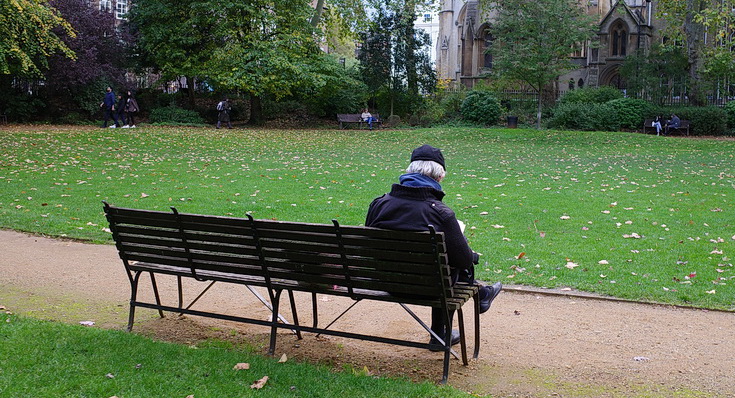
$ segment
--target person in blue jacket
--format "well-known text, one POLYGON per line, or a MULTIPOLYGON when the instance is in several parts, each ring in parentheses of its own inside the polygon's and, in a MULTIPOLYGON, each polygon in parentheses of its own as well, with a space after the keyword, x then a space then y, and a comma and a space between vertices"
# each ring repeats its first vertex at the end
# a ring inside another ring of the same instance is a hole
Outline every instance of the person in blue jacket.
POLYGON ((104 121, 102 126, 103 128, 107 127, 108 122, 111 118, 114 123, 109 128, 115 128, 118 123, 117 118, 115 114, 115 106, 116 98, 114 93, 111 87, 107 87, 105 95, 103 101, 99 106, 103 109, 104 115, 104 121))
MULTIPOLYGON (((441 201, 445 195, 440 184, 446 174, 444 157, 440 149, 427 145, 423 145, 413 150, 407 172, 400 176, 398 184, 393 184, 390 192, 373 200, 369 207, 365 222, 366 226, 395 230, 414 231, 428 231, 431 224, 438 232, 444 233, 449 265, 452 273, 452 283, 461 282, 479 284, 480 313, 486 312, 495 298, 502 289, 502 284, 498 282, 490 287, 474 279, 474 265, 479 263, 479 254, 471 249, 453 210, 441 201)), ((444 325, 442 311, 434 307, 432 311, 431 330, 445 341, 449 334, 444 325)), ((460 340, 459 331, 451 330, 451 345, 457 344, 460 340)), ((435 346, 432 351, 442 350, 442 345, 432 336, 429 343, 435 346)))

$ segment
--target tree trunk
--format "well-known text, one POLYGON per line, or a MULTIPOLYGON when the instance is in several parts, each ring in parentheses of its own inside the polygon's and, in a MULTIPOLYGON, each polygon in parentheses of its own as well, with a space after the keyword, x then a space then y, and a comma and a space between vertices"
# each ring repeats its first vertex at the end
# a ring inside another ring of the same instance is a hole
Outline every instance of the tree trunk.
POLYGON ((543 90, 541 85, 538 91, 537 108, 537 117, 536 126, 537 130, 541 128, 541 123, 540 125, 541 120, 542 110, 542 104, 543 90))
POLYGON ((249 125, 260 126, 264 125, 264 119, 262 111, 262 104, 260 96, 254 94, 250 94, 250 117, 248 123, 249 125))
POLYGON ((706 104, 706 100, 699 71, 701 66, 701 51, 702 45, 701 41, 703 36, 704 28, 702 24, 695 21, 696 16, 703 11, 706 6, 706 0, 686 0, 686 13, 683 27, 686 38, 687 45, 688 67, 688 75, 689 79, 688 90, 689 104, 696 106, 702 106, 706 104))
POLYGON ((325 0, 317 0, 317 3, 315 7, 314 13, 311 19, 310 24, 315 28, 318 26, 323 12, 325 0))
POLYGON ((186 77, 187 82, 187 86, 189 105, 190 110, 195 110, 195 105, 194 84, 194 77, 190 76, 186 77))

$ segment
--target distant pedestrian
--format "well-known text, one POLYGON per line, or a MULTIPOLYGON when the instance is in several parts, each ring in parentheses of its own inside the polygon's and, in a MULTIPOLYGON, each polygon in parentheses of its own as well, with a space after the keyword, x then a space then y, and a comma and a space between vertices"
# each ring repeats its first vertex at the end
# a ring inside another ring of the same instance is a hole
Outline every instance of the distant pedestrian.
POLYGON ((231 106, 228 98, 226 97, 217 104, 218 115, 218 119, 216 127, 217 129, 221 128, 221 123, 226 122, 229 129, 233 129, 230 120, 230 116, 231 106))
POLYGON ((99 106, 103 109, 104 115, 104 121, 101 127, 106 128, 109 120, 112 119, 115 123, 108 127, 115 128, 118 123, 114 112, 115 108, 115 95, 111 87, 107 87, 105 95, 103 101, 99 106))
POLYGON ((125 115, 125 109, 126 99, 121 95, 117 95, 117 102, 115 106, 116 124, 117 127, 124 127, 127 125, 125 115))
POLYGON ((135 113, 139 112, 139 108, 138 104, 131 91, 127 91, 127 98, 125 104, 125 113, 128 119, 129 125, 126 124, 123 128, 136 128, 135 121, 135 113))

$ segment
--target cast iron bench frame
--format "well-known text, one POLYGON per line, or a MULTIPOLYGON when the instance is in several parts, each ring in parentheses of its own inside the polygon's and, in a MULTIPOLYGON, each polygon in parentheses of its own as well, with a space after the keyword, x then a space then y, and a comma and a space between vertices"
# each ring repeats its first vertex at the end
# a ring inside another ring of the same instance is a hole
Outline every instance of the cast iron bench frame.
POLYGON ((173 206, 169 212, 114 207, 103 201, 106 216, 120 256, 127 272, 131 288, 130 307, 127 330, 132 330, 136 307, 156 309, 163 318, 163 311, 255 324, 270 327, 269 356, 275 353, 277 329, 282 328, 293 330, 300 340, 302 331, 418 348, 438 348, 444 352, 442 383, 447 381, 450 354, 460 358, 451 348, 449 339, 442 341, 407 305, 423 306, 442 309, 447 330, 451 330, 453 310, 457 312, 463 365, 468 365, 462 306, 472 298, 474 303, 474 358, 478 358, 480 339, 478 286, 468 284, 452 284, 443 235, 431 226, 429 232, 407 232, 356 226, 342 226, 335 219, 332 225, 253 219, 179 213, 173 206), (374 300, 399 304, 430 334, 441 342, 441 348, 428 343, 329 329, 341 316, 362 300, 374 300), (272 311, 268 320, 190 308, 217 282, 245 285, 272 311), (326 326, 319 327, 316 294, 350 297, 355 302, 326 326), (174 275, 178 284, 178 306, 162 305, 155 274, 174 275), (293 291, 311 292, 314 325, 306 326, 299 323, 293 291), (203 282, 207 285, 191 303, 184 307, 182 283, 184 277, 203 282), (138 299, 139 278, 145 273, 150 276, 155 302, 145 302, 138 299), (293 323, 288 323, 279 312, 281 293, 288 292, 293 323), (253 286, 267 288, 269 303, 253 290, 253 286))

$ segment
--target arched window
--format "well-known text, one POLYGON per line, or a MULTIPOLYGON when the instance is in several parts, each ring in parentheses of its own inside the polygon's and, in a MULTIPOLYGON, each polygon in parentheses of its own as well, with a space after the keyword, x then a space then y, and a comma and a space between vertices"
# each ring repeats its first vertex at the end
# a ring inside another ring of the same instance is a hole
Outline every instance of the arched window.
POLYGON ((493 40, 492 34, 486 30, 485 35, 485 39, 483 48, 484 58, 483 67, 486 69, 492 69, 493 59, 492 55, 490 52, 493 40))
POLYGON ((623 24, 619 22, 613 28, 611 32, 611 50, 610 54, 613 56, 625 56, 627 48, 628 35, 623 24))

